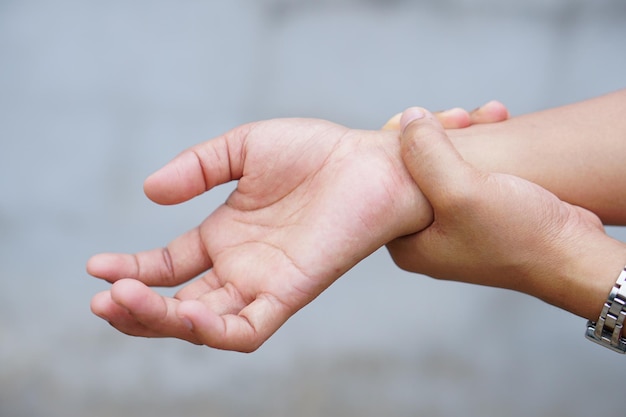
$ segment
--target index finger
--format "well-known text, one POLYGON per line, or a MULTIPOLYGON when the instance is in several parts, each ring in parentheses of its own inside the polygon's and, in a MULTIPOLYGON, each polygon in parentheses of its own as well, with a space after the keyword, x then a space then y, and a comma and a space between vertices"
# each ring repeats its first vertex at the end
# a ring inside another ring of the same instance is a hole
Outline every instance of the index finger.
POLYGON ((139 252, 135 254, 107 253, 95 255, 87 261, 87 272, 96 277, 104 279, 110 282, 114 282, 124 278, 132 278, 150 286, 175 286, 187 281, 205 271, 213 265, 202 240, 199 226, 180 236, 165 247, 148 251, 139 252))

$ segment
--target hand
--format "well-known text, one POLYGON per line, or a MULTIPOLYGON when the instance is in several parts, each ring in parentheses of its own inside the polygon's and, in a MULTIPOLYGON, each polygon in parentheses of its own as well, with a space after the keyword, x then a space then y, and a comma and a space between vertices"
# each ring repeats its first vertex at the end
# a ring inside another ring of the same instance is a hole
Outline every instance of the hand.
MULTIPOLYGON (((464 109, 458 107, 447 110, 433 113, 445 129, 455 129, 468 127, 477 124, 484 124, 495 123, 507 120, 509 117, 508 109, 500 102, 493 100, 469 112, 464 109)), ((402 113, 398 113, 386 122, 382 129, 386 130, 400 130, 400 120, 402 113)))
POLYGON ((431 222, 432 212, 402 163, 397 133, 352 130, 325 121, 289 119, 250 124, 187 150, 147 179, 144 188, 148 197, 160 204, 181 203, 230 180, 239 180, 237 187, 225 203, 212 213, 196 228, 180 236, 164 248, 133 254, 99 254, 88 261, 88 273, 113 283, 111 289, 95 296, 92 301, 92 311, 126 334, 148 337, 173 337, 218 348, 250 352, 256 349, 292 315, 312 300, 355 264, 395 237, 421 229, 431 222), (149 286, 175 286, 187 282, 200 274, 204 274, 187 284, 172 298, 162 296, 151 290, 149 286))
POLYGON ((580 315, 595 319, 606 295, 626 260, 624 245, 606 236, 599 218, 589 211, 563 202, 546 190, 533 183, 514 176, 479 171, 462 159, 433 115, 424 110, 415 108, 404 112, 401 122, 402 128, 401 150, 406 166, 420 188, 433 207, 435 221, 421 232, 394 240, 387 245, 393 259, 401 268, 439 278, 513 289, 533 295, 580 315))

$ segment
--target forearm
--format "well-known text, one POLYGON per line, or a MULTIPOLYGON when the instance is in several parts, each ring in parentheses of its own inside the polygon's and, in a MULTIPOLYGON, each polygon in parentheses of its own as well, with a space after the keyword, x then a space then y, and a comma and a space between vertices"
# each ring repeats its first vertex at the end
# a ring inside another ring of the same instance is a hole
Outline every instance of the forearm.
MULTIPOLYGON (((387 246, 394 260, 401 268, 438 278, 506 288, 529 294, 583 317, 596 321, 611 288, 626 263, 626 244, 608 236, 596 215, 577 206, 593 209, 615 223, 624 223, 624 201, 611 196, 626 186, 619 174, 624 172, 613 156, 623 149, 623 140, 611 140, 626 130, 608 128, 590 139, 594 129, 578 112, 607 125, 605 113, 616 104, 607 105, 603 100, 613 101, 616 96, 593 103, 586 103, 534 114, 496 125, 446 132, 456 140, 452 144, 432 116, 415 117, 409 125, 401 121, 401 154, 408 171, 432 207, 434 221, 422 231, 391 241, 387 246), (606 189, 598 189, 597 180, 606 177, 606 189), (546 188, 575 204, 565 204, 546 188), (594 171, 593 182, 588 176, 583 170, 594 171), (595 198, 601 199, 602 203, 594 206, 595 198)), ((407 110, 402 120, 412 117, 407 110)))
POLYGON ((587 236, 581 236, 575 246, 562 247, 562 255, 548 261, 543 274, 540 274, 527 282, 530 286, 520 290, 565 310, 595 322, 598 318, 605 301, 620 272, 626 264, 626 245, 606 235, 592 233, 587 236))
POLYGON ((477 125, 464 129, 448 131, 450 137, 465 159, 482 170, 513 174, 534 182, 553 192, 563 200, 586 208, 594 212, 607 224, 626 225, 626 130, 626 89, 615 93, 582 102, 517 117, 495 124, 477 125))

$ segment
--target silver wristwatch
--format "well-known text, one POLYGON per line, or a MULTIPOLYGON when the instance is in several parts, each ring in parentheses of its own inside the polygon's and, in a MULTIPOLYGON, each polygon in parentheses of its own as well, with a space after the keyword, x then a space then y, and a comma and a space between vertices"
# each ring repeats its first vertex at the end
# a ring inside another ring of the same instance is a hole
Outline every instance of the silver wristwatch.
POLYGON ((616 352, 626 354, 626 339, 623 330, 626 317, 626 266, 620 274, 605 303, 597 323, 588 321, 587 326, 586 337, 595 342, 616 352))

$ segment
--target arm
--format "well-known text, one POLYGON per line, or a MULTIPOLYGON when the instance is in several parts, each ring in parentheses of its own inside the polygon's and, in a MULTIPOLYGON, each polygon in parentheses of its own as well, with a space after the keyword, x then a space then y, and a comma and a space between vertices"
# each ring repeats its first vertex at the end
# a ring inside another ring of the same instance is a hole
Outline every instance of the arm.
MULTIPOLYGON (((112 283, 111 289, 96 295, 91 304, 93 312, 124 333, 148 337, 174 337, 223 349, 250 351, 259 347, 283 322, 313 299, 352 266, 391 239, 425 227, 432 219, 432 211, 402 163, 397 132, 370 132, 353 130, 320 120, 290 119, 261 122, 239 127, 222 136, 190 148, 145 181, 145 193, 159 204, 178 204, 199 195, 224 182, 238 180, 238 186, 225 204, 212 213, 196 228, 180 236, 164 248, 132 254, 100 254, 91 258, 86 266, 89 273, 112 283), (174 297, 163 297, 152 290, 150 286, 176 286, 186 283, 174 297)), ((469 113, 459 109, 440 116, 447 126, 502 120, 508 115, 503 106, 497 104, 498 111, 476 111, 469 113)))
POLYGON ((449 136, 463 157, 478 168, 487 171, 513 174, 537 183, 551 191, 564 201, 587 208, 595 213, 607 224, 626 225, 626 116, 626 89, 604 96, 570 105, 512 118, 504 122, 493 124, 475 125, 465 129, 448 131, 449 136))
MULTIPOLYGON (((219 348, 246 351, 255 350, 293 314, 312 300, 353 265, 390 240, 426 228, 432 221, 432 209, 412 179, 402 161, 397 131, 368 132, 352 130, 323 121, 291 119, 261 122, 240 127, 222 136, 191 148, 146 180, 145 193, 158 204, 177 204, 190 199, 224 182, 238 180, 238 187, 225 204, 212 213, 196 228, 180 236, 164 248, 133 254, 100 254, 90 259, 87 266, 88 273, 113 283, 111 289, 94 296, 91 309, 123 333, 148 337, 174 337, 219 348), (164 297, 151 290, 149 286, 175 286, 187 283, 174 297, 164 297)), ((450 130, 463 154, 475 164, 498 171, 515 170, 521 175, 532 174, 528 167, 516 166, 524 158, 513 159, 510 154, 516 145, 523 149, 524 132, 506 131, 504 121, 499 136, 486 128, 473 130, 463 137, 460 130, 450 130), (493 138, 499 139, 499 147, 494 147, 493 138)), ((565 191, 556 180, 552 190, 562 195, 565 191)))
POLYGON ((418 233, 397 239, 387 245, 395 262, 404 269, 440 278, 513 289, 535 296, 557 306, 594 321, 598 318, 602 306, 619 273, 626 264, 626 245, 607 236, 598 217, 588 210, 561 201, 553 194, 535 184, 518 177, 480 170, 464 160, 435 119, 424 110, 412 109, 403 115, 402 156, 412 176, 433 207, 434 222, 418 233))
POLYGON ((111 289, 96 295, 91 304, 93 312, 124 333, 148 337, 174 337, 217 348, 244 351, 254 351, 291 316, 316 297, 351 267, 393 238, 425 227, 432 220, 430 207, 411 178, 402 162, 397 134, 353 130, 325 121, 301 119, 283 119, 249 124, 187 150, 145 181, 145 193, 160 205, 181 203, 228 181, 238 180, 237 187, 225 203, 212 213, 196 228, 180 236, 164 248, 133 254, 102 254, 92 257, 86 266, 89 273, 112 283, 111 289), (150 286, 175 286, 185 283, 175 297, 162 297, 150 286))

